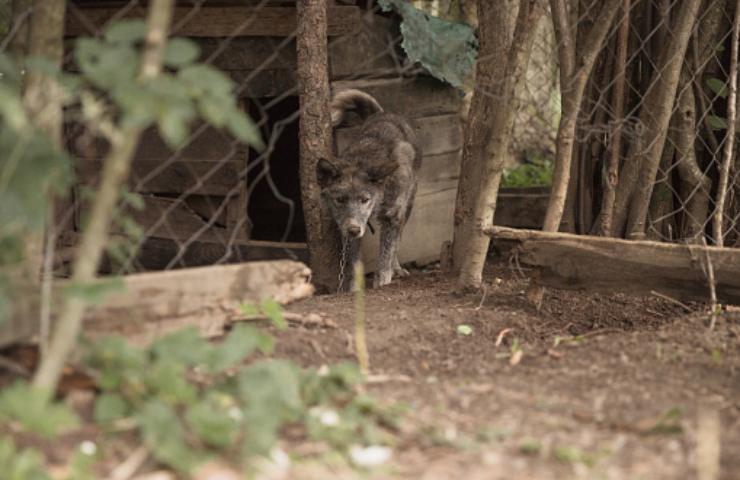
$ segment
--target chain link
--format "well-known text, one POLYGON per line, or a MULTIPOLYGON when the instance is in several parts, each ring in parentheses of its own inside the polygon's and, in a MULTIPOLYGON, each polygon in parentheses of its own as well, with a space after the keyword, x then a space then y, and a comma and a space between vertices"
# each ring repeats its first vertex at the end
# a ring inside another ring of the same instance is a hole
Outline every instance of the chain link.
POLYGON ((348 244, 347 238, 344 236, 342 236, 342 247, 339 268, 337 293, 341 293, 344 280, 344 272, 346 264, 346 260, 348 244))

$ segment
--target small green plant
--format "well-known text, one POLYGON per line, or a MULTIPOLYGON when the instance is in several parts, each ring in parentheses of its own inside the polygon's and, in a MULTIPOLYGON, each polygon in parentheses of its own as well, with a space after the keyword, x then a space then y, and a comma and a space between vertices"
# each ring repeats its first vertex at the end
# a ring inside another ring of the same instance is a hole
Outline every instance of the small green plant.
POLYGON ((519 447, 519 449, 522 454, 534 456, 539 454, 542 449, 542 444, 538 440, 529 438, 522 441, 519 447))
POLYGON ((553 164, 552 160, 537 153, 530 153, 527 162, 505 172, 503 176, 501 186, 511 188, 517 188, 545 186, 549 186, 552 184, 553 170, 553 164))

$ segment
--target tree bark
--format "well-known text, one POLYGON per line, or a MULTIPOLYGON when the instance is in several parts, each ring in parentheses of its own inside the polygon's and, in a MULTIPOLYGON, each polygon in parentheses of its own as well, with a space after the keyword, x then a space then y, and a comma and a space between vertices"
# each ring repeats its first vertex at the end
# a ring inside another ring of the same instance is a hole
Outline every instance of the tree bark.
MULTIPOLYGON (((73 266, 72 283, 85 285, 95 279, 98 266, 109 237, 108 231, 119 197, 121 187, 128 177, 131 161, 142 132, 139 127, 129 127, 118 132, 110 138, 111 148, 104 164, 99 188, 94 200, 88 225, 83 234, 73 266)), ((76 343, 82 326, 82 320, 86 307, 85 301, 76 297, 66 297, 47 354, 43 359, 33 379, 33 385, 40 390, 41 394, 49 396, 56 388, 65 362, 76 343)), ((174 0, 152 0, 149 7, 148 24, 140 75, 140 80, 149 80, 159 75, 167 37, 171 22, 174 0)))
POLYGON ((624 114, 627 54, 630 20, 630 0, 624 0, 621 10, 621 15, 618 21, 617 46, 615 58, 615 76, 611 102, 613 110, 613 130, 610 140, 608 162, 605 166, 601 210, 595 229, 596 236, 608 236, 611 231, 621 152, 622 126, 624 122, 624 114))
MULTIPOLYGON (((521 2, 517 15, 513 36, 506 60, 503 79, 499 86, 493 86, 495 107, 490 118, 471 118, 471 125, 482 126, 484 121, 489 122, 490 129, 469 127, 467 143, 481 145, 486 148, 475 153, 483 155, 472 159, 473 163, 481 165, 480 186, 476 193, 472 218, 454 239, 463 253, 458 281, 458 290, 479 289, 482 279, 482 272, 491 238, 483 233, 484 228, 491 226, 495 211, 497 195, 505 158, 508 152, 517 105, 516 88, 526 69, 537 20, 544 11, 539 0, 526 0, 521 2)), ((493 20, 498 15, 506 15, 505 3, 479 0, 478 11, 482 40, 480 58, 493 61, 498 60, 488 56, 495 53, 488 49, 497 43, 489 44, 490 39, 500 33, 487 30, 494 26, 493 20)), ((477 90, 473 96, 490 95, 491 93, 477 90)), ((466 146, 463 155, 473 153, 466 146)))
POLYGON ((18 65, 20 65, 28 52, 29 32, 29 28, 31 13, 33 10, 33 0, 13 0, 11 8, 11 22, 9 34, 11 37, 8 47, 10 53, 18 65))
POLYGON ((565 0, 551 0, 551 8, 556 36, 560 46, 559 54, 561 71, 560 75, 563 110, 559 125, 556 146, 556 155, 551 196, 544 222, 543 229, 547 231, 557 231, 562 218, 569 181, 577 120, 585 88, 598 54, 611 27, 612 21, 618 10, 622 0, 606 0, 595 20, 594 25, 584 39, 583 46, 577 53, 569 41, 571 28, 566 12, 565 0))
POLYGON ((670 136, 674 141, 676 160, 676 166, 682 181, 682 205, 684 217, 682 233, 683 238, 693 242, 700 242, 699 237, 703 236, 704 227, 708 218, 711 182, 699 166, 696 149, 696 139, 698 128, 696 117, 696 103, 691 80, 692 73, 684 66, 679 85, 679 91, 676 109, 671 125, 675 130, 675 135, 670 136))
POLYGON ((634 142, 626 161, 617 188, 613 228, 612 233, 619 237, 628 225, 628 236, 639 238, 644 236, 647 212, 670 121, 675 103, 680 74, 688 43, 702 0, 687 0, 681 4, 672 29, 673 40, 664 44, 659 56, 651 81, 643 100, 639 120, 643 128, 641 140, 634 142))
POLYGON ((459 274, 463 260, 468 253, 468 245, 464 237, 473 229, 475 203, 484 164, 491 159, 486 158, 490 123, 498 105, 498 92, 505 79, 505 70, 499 66, 504 64, 511 41, 515 17, 509 13, 513 10, 517 10, 518 0, 503 0, 496 5, 487 5, 478 11, 480 49, 475 74, 475 82, 467 116, 467 123, 464 129, 464 140, 454 217, 454 228, 451 259, 451 269, 454 274, 459 274))
POLYGON ((316 177, 316 165, 320 157, 330 157, 332 136, 329 109, 330 91, 328 73, 327 18, 327 0, 298 0, 297 5, 298 22, 297 43, 297 69, 301 111, 299 128, 300 158, 300 179, 302 199, 313 280, 318 290, 324 293, 337 290, 339 272, 339 263, 341 252, 338 230, 321 198, 321 194, 316 177))
POLYGON ((734 154, 734 146, 737 120, 736 115, 737 97, 738 53, 738 45, 740 25, 740 0, 735 4, 735 14, 732 29, 732 36, 729 81, 729 93, 727 105, 727 115, 728 123, 727 134, 724 146, 723 161, 720 167, 720 173, 713 227, 713 234, 716 245, 722 247, 724 243, 724 220, 725 204, 729 187, 730 168, 733 162, 734 154))

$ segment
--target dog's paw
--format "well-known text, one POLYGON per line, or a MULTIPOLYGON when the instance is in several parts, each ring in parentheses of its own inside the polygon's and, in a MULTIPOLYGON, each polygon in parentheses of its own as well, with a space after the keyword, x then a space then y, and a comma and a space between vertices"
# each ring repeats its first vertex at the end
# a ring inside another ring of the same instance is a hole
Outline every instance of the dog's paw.
POLYGON ((373 279, 373 288, 378 288, 387 285, 391 283, 393 273, 391 271, 387 272, 376 272, 373 279))
POLYGON ((399 277, 406 277, 410 275, 410 272, 406 269, 402 267, 399 266, 394 268, 394 274, 399 277))

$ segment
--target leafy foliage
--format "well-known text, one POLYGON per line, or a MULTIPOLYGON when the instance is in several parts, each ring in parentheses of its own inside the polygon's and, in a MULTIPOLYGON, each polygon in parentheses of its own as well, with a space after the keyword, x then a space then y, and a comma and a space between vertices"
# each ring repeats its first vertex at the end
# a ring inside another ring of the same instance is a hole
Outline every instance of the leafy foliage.
POLYGON ((396 10, 403 18, 401 26, 401 31, 403 38, 402 46, 410 59, 423 65, 432 75, 441 80, 445 81, 458 88, 462 87, 465 78, 472 72, 476 60, 478 43, 473 28, 464 23, 452 22, 432 16, 414 7, 411 3, 404 0, 380 0, 379 4, 384 11, 396 10))
MULTIPOLYGON (((119 337, 108 337, 86 346, 85 364, 92 371, 102 392, 95 403, 95 419, 104 425, 112 425, 125 417, 135 422, 143 440, 157 459, 181 472, 189 472, 201 462, 217 454, 240 463, 256 455, 268 455, 279 439, 282 429, 288 425, 303 428, 308 436, 344 452, 353 444, 391 443, 392 437, 386 428, 396 426, 399 412, 386 411, 367 396, 357 394, 355 386, 363 379, 356 365, 344 363, 314 371, 304 371, 289 361, 268 358, 256 359, 244 367, 244 362, 256 354, 267 355, 273 350, 273 338, 251 325, 239 324, 219 343, 214 344, 204 339, 192 328, 177 331, 159 339, 146 349, 132 347, 119 337)), ((268 301, 258 305, 244 305, 244 312, 259 312, 282 320, 282 310, 276 302, 268 301)))
POLYGON ((542 157, 538 155, 532 155, 527 162, 520 165, 504 173, 502 180, 502 187, 517 188, 543 186, 549 186, 552 184, 553 172, 553 163, 551 159, 542 157))
POLYGON ((11 422, 29 431, 50 437, 77 426, 78 420, 75 414, 64 405, 48 402, 46 395, 40 395, 38 391, 26 383, 19 382, 0 391, 0 422, 11 422))

